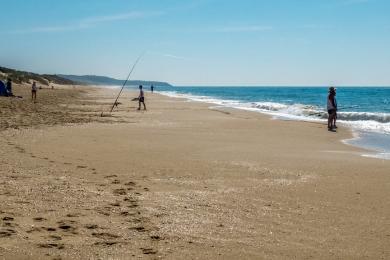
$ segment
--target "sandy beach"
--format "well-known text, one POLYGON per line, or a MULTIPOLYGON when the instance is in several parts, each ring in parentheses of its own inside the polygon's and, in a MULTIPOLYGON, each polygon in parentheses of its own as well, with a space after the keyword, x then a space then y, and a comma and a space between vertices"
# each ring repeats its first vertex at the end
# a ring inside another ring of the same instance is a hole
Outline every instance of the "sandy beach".
POLYGON ((111 116, 100 117, 101 111, 107 111, 117 90, 86 87, 43 89, 38 92, 38 103, 32 103, 26 87, 18 86, 14 93, 25 96, 23 100, 0 98, 1 137, 0 142, 0 259, 261 259, 390 259, 390 161, 361 157, 363 150, 343 144, 341 140, 353 137, 349 129, 339 128, 337 133, 327 132, 325 124, 274 120, 263 114, 232 109, 209 109, 210 105, 146 93, 147 111, 135 111, 139 103, 130 101, 137 93, 129 91, 122 96, 119 106, 111 116))

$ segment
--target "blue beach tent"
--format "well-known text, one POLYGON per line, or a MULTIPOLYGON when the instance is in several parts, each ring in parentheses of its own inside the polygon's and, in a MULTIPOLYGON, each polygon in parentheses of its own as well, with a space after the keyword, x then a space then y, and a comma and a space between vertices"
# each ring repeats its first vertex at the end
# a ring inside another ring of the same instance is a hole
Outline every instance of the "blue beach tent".
POLYGON ((5 84, 0 80, 0 96, 8 96, 8 92, 7 92, 5 84))

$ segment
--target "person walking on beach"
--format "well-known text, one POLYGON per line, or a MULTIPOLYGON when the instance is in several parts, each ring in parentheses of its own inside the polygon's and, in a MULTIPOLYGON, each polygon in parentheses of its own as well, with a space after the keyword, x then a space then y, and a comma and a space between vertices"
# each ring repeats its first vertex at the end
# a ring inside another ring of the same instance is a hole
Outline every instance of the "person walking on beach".
POLYGON ((139 89, 140 91, 138 99, 139 103, 138 111, 139 110, 141 109, 141 103, 143 104, 144 108, 145 111, 146 109, 145 101, 144 92, 142 88, 144 87, 141 85, 140 84, 139 89))
POLYGON ((8 96, 13 96, 12 87, 12 79, 10 78, 8 78, 6 84, 6 89, 8 96))
POLYGON ((336 114, 337 108, 335 96, 336 96, 336 91, 334 87, 330 87, 327 99, 327 103, 328 119, 328 130, 331 131, 335 131, 336 114))
POLYGON ((151 90, 152 94, 154 91, 154 87, 155 86, 151 85, 151 90))
POLYGON ((32 85, 31 91, 32 93, 32 100, 35 101, 36 101, 37 89, 36 82, 34 81, 32 85))
POLYGON ((333 128, 337 129, 336 122, 338 115, 337 116, 338 109, 336 96, 337 94, 336 90, 338 89, 334 88, 333 87, 334 91, 334 97, 335 111, 336 109, 333 121, 333 128))

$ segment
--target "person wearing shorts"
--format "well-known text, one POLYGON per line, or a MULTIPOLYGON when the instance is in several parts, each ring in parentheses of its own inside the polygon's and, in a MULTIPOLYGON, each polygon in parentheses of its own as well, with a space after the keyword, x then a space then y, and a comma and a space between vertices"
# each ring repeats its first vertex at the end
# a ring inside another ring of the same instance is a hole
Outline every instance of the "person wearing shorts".
POLYGON ((143 88, 141 84, 139 87, 139 89, 140 91, 138 99, 139 103, 138 111, 139 110, 141 109, 141 103, 143 104, 144 110, 146 110, 145 99, 144 92, 142 88, 143 88))
POLYGON ((327 103, 328 119, 328 130, 331 131, 335 131, 335 120, 337 108, 335 97, 336 93, 336 91, 334 87, 330 87, 327 99, 327 103))

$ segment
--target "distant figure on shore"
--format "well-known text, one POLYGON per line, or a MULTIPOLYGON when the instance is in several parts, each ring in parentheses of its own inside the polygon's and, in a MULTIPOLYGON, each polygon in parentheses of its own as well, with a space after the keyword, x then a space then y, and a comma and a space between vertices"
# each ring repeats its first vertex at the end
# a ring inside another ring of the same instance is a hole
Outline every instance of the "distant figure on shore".
POLYGON ((141 109, 141 103, 143 104, 144 108, 145 111, 146 109, 145 101, 144 92, 142 88, 144 87, 141 85, 140 84, 139 89, 140 91, 138 99, 139 103, 138 111, 139 110, 141 109))
POLYGON ((8 96, 13 96, 12 87, 12 79, 10 78, 8 78, 6 84, 6 88, 8 96))
POLYGON ((335 131, 336 125, 335 126, 336 120, 336 119, 337 113, 336 115, 337 109, 337 105, 335 97, 336 95, 336 91, 334 87, 330 87, 327 99, 328 120, 328 130, 331 131, 335 131))
POLYGON ((35 80, 32 85, 31 92, 32 90, 32 100, 35 101, 36 101, 37 92, 37 88, 35 80))
POLYGON ((336 130, 337 129, 336 122, 338 115, 337 116, 338 109, 336 96, 337 96, 336 88, 334 88, 334 101, 336 112, 335 110, 335 115, 333 121, 333 126, 336 130))
POLYGON ((6 86, 3 82, 3 81, 0 80, 0 96, 7 96, 7 93, 6 86))
POLYGON ((154 87, 155 86, 151 85, 151 90, 152 94, 154 91, 154 87))

